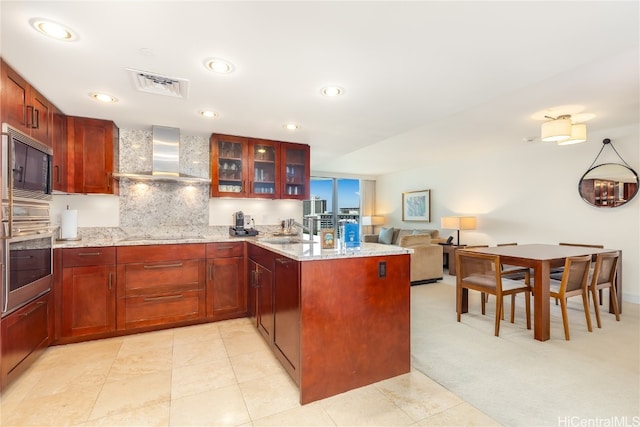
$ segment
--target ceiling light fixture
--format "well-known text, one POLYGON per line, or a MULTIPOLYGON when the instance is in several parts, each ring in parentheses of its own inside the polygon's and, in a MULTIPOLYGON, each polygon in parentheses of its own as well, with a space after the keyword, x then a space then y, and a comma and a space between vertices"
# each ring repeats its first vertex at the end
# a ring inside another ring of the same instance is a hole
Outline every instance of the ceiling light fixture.
POLYGON ((339 96, 343 94, 345 91, 341 88, 337 86, 328 86, 321 89, 321 93, 323 96, 332 97, 339 96))
POLYGON ((300 125, 293 123, 290 123, 283 125, 284 128, 291 131, 294 131, 300 128, 300 125))
POLYGON ((216 118, 218 117, 218 113, 212 111, 206 110, 202 110, 204 111, 200 111, 200 115, 207 118, 216 118))
POLYGON ((49 37, 59 40, 66 41, 70 41, 76 38, 73 32, 64 26, 55 22, 48 20, 37 18, 30 21, 31 25, 38 31, 43 34, 49 37))
POLYGON ((118 99, 113 96, 110 95, 105 93, 99 93, 95 92, 88 95, 94 100, 99 101, 105 103, 114 103, 118 101, 118 99))
POLYGON ((218 74, 228 74, 232 73, 235 69, 234 65, 228 61, 220 58, 210 58, 205 61, 205 67, 209 70, 214 72, 218 74))
POLYGON ((572 124, 571 115, 565 114, 566 115, 561 115, 556 118, 545 116, 549 120, 543 123, 541 129, 541 140, 547 142, 556 142, 560 145, 567 145, 579 143, 586 141, 586 125, 581 123, 577 124, 572 124))

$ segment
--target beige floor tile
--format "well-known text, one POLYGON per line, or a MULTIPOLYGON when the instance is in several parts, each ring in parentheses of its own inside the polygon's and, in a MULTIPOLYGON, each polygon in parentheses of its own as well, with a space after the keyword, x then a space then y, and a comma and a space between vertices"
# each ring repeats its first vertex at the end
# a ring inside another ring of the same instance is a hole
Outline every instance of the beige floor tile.
POLYGON ((174 399, 232 385, 237 383, 236 376, 229 360, 225 358, 223 359, 217 359, 209 362, 197 364, 191 364, 183 366, 174 366, 172 374, 171 394, 171 398, 174 399))
POLYGON ((237 380, 240 383, 276 374, 287 375, 285 370, 275 358, 272 352, 267 349, 258 351, 240 354, 230 358, 237 380))
POLYGON ((217 389, 193 395, 183 397, 171 400, 171 407, 170 426, 235 426, 251 422, 250 418, 238 385, 235 384, 230 386, 217 389))
POLYGON ((462 403, 462 400, 437 383, 427 377, 423 374, 415 370, 409 373, 376 383, 375 385, 384 395, 405 412, 415 421, 419 420, 462 403))
POLYGON ((171 370, 167 370, 133 377, 118 381, 105 383, 99 395, 90 417, 91 420, 113 415, 125 411, 129 411, 153 404, 164 402, 170 400, 171 379, 171 370))
POLYGON ((125 341, 119 353, 113 362, 112 366, 107 378, 107 382, 119 381, 128 378, 151 373, 171 370, 173 362, 173 344, 170 338, 168 343, 152 340, 150 341, 138 340, 132 341, 125 341))
POLYGON ((173 354, 173 362, 174 366, 185 366, 209 362, 220 359, 228 359, 226 348, 221 337, 215 338, 208 338, 196 341, 192 340, 177 342, 174 343, 173 354))
POLYGON ((266 427, 270 426, 275 427, 315 427, 336 426, 331 418, 324 410, 320 404, 315 402, 313 403, 291 409, 269 416, 253 420, 253 427, 266 427))
POLYGON ((244 327, 225 331, 221 329, 221 333, 229 358, 244 353, 250 353, 262 350, 268 349, 268 345, 257 330, 248 328, 246 325, 244 327))
POLYGON ((75 365, 78 363, 83 363, 95 361, 103 361, 107 359, 113 359, 118 353, 124 340, 123 337, 112 338, 71 344, 53 346, 48 348, 46 352, 37 360, 34 366, 38 368, 57 367, 63 365, 75 365))
POLYGON ((418 426, 499 426, 501 425, 487 415, 467 403, 463 402, 455 406, 421 420, 414 425, 418 426))
POLYGON ((415 422, 409 416, 399 408, 374 385, 369 385, 335 396, 320 401, 323 408, 338 426, 408 426, 415 422))
POLYGON ((83 388, 93 386, 102 386, 105 382, 112 365, 113 361, 109 359, 99 361, 79 362, 74 365, 63 364, 56 367, 50 367, 40 373, 37 386, 32 388, 28 397, 36 397, 49 395, 67 391, 77 391, 83 388))
POLYGON ((41 426, 63 426, 80 424, 86 420, 91 411, 102 386, 93 386, 79 389, 65 391, 49 395, 24 399, 9 411, 3 411, 2 426, 6 427, 41 426))
POLYGON ((297 387, 287 374, 275 374, 270 376, 260 378, 240 383, 239 386, 252 419, 258 419, 300 406, 299 401, 299 392, 297 387))
POLYGON ((218 322, 181 327, 174 330, 174 345, 178 344, 182 344, 190 342, 206 340, 221 339, 221 335, 219 329, 218 322))
POLYGON ((169 425, 170 413, 170 401, 166 401, 155 404, 152 404, 128 411, 122 411, 109 416, 89 421, 84 423, 83 427, 166 427, 169 425))

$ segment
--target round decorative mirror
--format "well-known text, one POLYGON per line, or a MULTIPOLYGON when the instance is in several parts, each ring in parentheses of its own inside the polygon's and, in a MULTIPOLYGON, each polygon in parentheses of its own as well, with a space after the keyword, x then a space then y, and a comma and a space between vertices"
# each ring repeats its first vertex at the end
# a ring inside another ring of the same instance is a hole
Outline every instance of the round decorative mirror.
POLYGON ((605 163, 590 168, 582 177, 579 182, 579 192, 584 201, 592 205, 598 207, 615 207, 620 206, 628 202, 637 194, 639 181, 637 173, 629 167, 621 164, 613 163, 605 163))

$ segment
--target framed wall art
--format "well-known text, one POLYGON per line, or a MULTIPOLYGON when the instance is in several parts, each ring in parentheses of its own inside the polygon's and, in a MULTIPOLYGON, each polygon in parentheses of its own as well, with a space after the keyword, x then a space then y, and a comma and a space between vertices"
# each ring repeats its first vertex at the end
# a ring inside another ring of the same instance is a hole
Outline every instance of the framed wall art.
POLYGON ((420 190, 422 191, 404 192, 402 194, 402 221, 421 221, 430 222, 430 190, 420 190))

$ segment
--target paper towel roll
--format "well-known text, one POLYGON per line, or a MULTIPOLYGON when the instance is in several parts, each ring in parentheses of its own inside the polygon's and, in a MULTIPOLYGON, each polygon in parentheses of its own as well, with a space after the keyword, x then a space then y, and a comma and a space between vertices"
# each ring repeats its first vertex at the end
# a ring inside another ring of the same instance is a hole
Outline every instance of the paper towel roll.
POLYGON ((60 239, 77 239, 77 210, 66 210, 62 211, 61 218, 61 228, 60 239))

